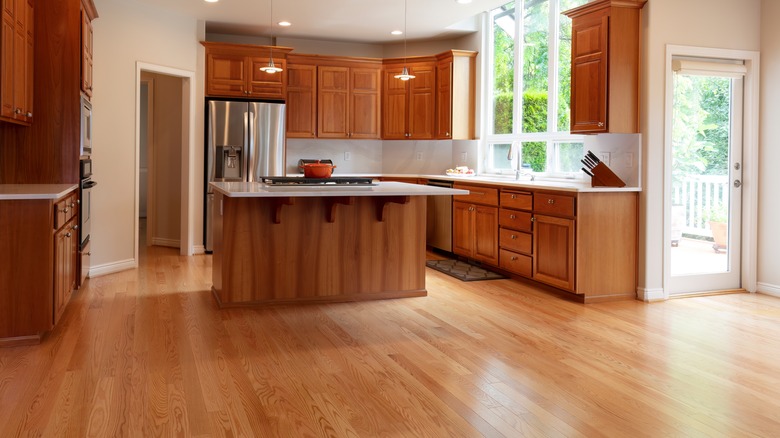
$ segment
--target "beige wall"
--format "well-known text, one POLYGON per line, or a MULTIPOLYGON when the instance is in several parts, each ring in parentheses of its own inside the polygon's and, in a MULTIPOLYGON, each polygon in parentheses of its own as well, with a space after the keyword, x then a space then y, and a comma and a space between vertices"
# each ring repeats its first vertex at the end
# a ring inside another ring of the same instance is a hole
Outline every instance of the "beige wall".
POLYGON ((758 290, 780 296, 780 271, 777 266, 780 255, 780 205, 777 196, 777 191, 780 186, 780 173, 776 168, 780 161, 780 122, 780 80, 780 27, 777 22, 780 17, 780 3, 776 0, 763 0, 761 15, 761 65, 760 140, 759 195, 758 290))
MULTIPOLYGON (((94 136, 95 151, 93 157, 95 169, 94 178, 99 184, 93 194, 92 273, 97 275, 131 267, 135 262, 136 184, 136 92, 140 78, 136 76, 137 61, 194 72, 201 69, 202 60, 198 42, 204 26, 193 18, 176 15, 135 2, 116 0, 94 0, 100 17, 94 21, 94 136)), ((200 115, 193 117, 199 124, 195 132, 202 132, 202 105, 196 105, 200 115)), ((194 230, 202 230, 202 218, 200 214, 194 214, 194 230)), ((202 192, 202 172, 195 172, 197 191, 202 192)), ((202 198, 196 195, 193 211, 202 211, 202 198)), ((202 135, 194 138, 197 150, 202 150, 202 135)), ((195 168, 202 169, 202 153, 197 154, 195 168)), ((202 233, 195 232, 196 242, 202 242, 202 233)), ((196 90, 203 90, 200 77, 196 90)), ((203 102, 201 93, 198 102, 203 102)))
POLYGON ((176 77, 156 73, 142 72, 141 79, 149 82, 151 100, 149 105, 153 119, 151 137, 147 157, 150 175, 149 179, 150 185, 147 226, 151 232, 151 244, 164 246, 179 247, 180 243, 182 143, 182 93, 183 79, 176 77))
POLYGON ((649 0, 643 10, 643 40, 642 103, 641 130, 643 134, 643 190, 640 206, 640 249, 639 284, 640 292, 653 295, 663 292, 664 157, 665 89, 665 51, 668 44, 744 50, 760 50, 761 0, 744 0, 737 2, 730 0, 649 0))

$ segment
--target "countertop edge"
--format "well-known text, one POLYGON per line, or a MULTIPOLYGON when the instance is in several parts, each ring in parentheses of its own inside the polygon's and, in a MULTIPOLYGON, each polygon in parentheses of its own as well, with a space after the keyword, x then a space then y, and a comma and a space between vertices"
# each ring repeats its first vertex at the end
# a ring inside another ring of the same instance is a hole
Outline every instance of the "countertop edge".
POLYGON ((371 186, 291 186, 271 187, 267 184, 255 182, 239 183, 213 183, 208 183, 215 191, 232 198, 251 198, 256 197, 260 198, 289 197, 340 197, 349 196, 370 197, 393 196, 426 196, 449 195, 468 195, 468 190, 462 190, 421 185, 415 185, 396 182, 381 182, 371 186))
POLYGON ((72 191, 78 188, 78 183, 72 184, 0 184, 0 200, 46 200, 44 199, 55 200, 60 199, 72 191))

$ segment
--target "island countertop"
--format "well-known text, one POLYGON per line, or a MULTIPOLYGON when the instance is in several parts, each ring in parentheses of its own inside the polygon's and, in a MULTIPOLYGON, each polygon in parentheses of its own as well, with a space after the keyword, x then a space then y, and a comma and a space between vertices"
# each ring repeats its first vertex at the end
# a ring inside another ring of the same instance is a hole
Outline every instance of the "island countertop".
POLYGON ((463 190, 395 182, 377 182, 372 185, 279 185, 275 186, 257 182, 213 182, 209 184, 216 191, 228 197, 323 197, 332 196, 336 197, 355 196, 417 196, 440 195, 467 195, 469 191, 463 190))
POLYGON ((58 200, 73 190, 77 189, 79 184, 0 184, 0 200, 22 200, 45 199, 58 200))

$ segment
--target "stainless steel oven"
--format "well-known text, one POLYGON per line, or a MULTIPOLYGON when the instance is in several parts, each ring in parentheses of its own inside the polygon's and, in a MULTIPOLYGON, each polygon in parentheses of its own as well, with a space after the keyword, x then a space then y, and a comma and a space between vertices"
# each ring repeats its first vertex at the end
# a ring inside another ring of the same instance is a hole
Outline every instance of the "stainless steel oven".
POLYGON ((81 96, 81 121, 80 132, 81 136, 80 141, 80 156, 89 156, 92 152, 92 107, 91 103, 83 93, 81 96))
POLYGON ((91 200, 92 188, 96 186, 96 182, 92 180, 92 160, 88 158, 80 160, 80 187, 79 191, 80 209, 80 217, 79 236, 80 248, 83 248, 89 242, 91 225, 91 200))

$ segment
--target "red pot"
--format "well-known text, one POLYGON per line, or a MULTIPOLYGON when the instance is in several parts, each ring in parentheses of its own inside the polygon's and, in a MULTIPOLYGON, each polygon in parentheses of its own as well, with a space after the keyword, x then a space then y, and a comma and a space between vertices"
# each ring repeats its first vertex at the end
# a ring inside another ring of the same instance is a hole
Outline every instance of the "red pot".
POLYGON ((308 163, 298 167, 303 169, 305 178, 327 178, 331 177, 333 169, 337 166, 333 165, 319 162, 319 160, 315 163, 308 163))

